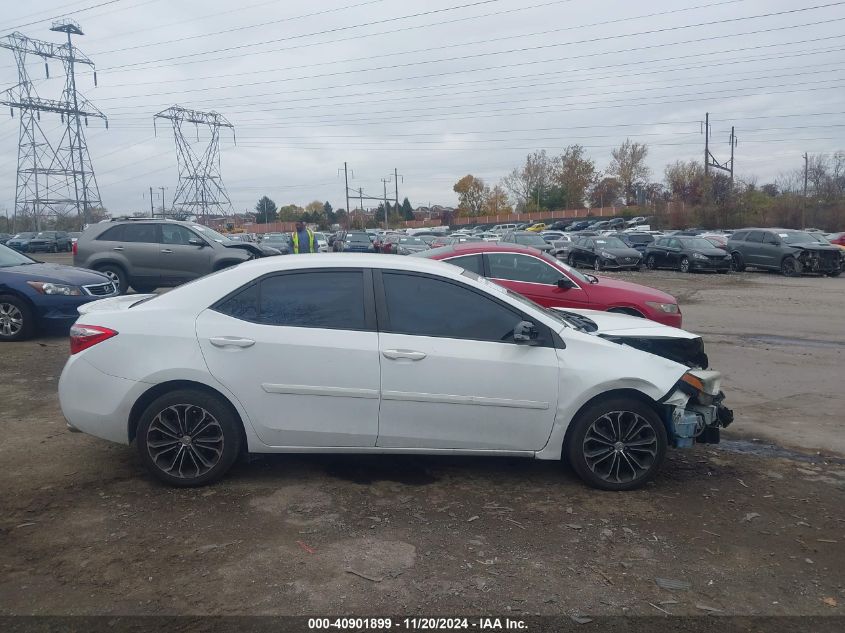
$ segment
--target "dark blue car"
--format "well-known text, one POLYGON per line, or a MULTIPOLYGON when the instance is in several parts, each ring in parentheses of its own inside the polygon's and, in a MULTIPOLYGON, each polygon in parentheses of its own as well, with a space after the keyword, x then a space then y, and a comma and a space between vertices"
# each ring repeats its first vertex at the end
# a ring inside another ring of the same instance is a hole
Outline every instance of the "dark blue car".
POLYGON ((42 263, 32 259, 5 246, 0 245, 0 342, 25 340, 40 331, 66 331, 78 317, 77 307, 88 302, 117 295, 118 291, 108 277, 93 271, 55 264, 42 263))

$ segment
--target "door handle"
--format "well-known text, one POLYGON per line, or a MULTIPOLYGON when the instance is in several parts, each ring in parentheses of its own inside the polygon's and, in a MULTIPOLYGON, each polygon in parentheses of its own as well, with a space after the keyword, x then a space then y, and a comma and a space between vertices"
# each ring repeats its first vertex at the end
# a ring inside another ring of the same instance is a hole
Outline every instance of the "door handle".
POLYGON ((171 254, 174 252, 170 249, 163 249, 162 248, 161 253, 167 254, 171 254))
POLYGON ((114 247, 113 250, 116 251, 122 251, 125 249, 122 247, 114 247))
POLYGON ((235 337, 222 336, 220 337, 213 337, 209 338, 209 342, 216 347, 230 347, 247 348, 254 345, 255 341, 251 339, 235 337))
POLYGON ((382 354, 385 357, 392 360, 405 359, 416 361, 424 359, 427 355, 423 352, 410 350, 383 350, 382 354))

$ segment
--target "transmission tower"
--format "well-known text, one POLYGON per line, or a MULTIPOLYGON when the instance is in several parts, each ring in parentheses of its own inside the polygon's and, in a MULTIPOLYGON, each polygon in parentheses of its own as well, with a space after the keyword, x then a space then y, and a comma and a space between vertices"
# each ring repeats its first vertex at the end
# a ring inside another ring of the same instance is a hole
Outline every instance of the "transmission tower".
POLYGON ((17 108, 20 115, 15 215, 33 217, 35 229, 40 229, 43 219, 48 215, 63 216, 75 209, 81 229, 88 220, 89 211, 102 205, 84 134, 83 121, 86 127, 90 118, 102 118, 108 128, 108 118, 76 90, 75 65, 82 64, 94 68, 94 63, 73 46, 72 35, 84 35, 78 24, 70 20, 61 20, 53 23, 51 31, 67 33, 67 43, 62 45, 29 38, 17 31, 0 39, 0 46, 13 52, 17 64, 18 84, 0 93, 0 105, 9 106, 12 116, 17 108), (29 55, 44 60, 46 76, 49 80, 48 60, 57 59, 63 64, 65 77, 64 87, 60 99, 44 99, 38 95, 26 65, 29 55), (54 146, 41 126, 41 112, 58 114, 65 125, 61 139, 54 146))
POLYGON ((231 202, 222 181, 220 163, 219 140, 220 128, 230 128, 234 137, 234 126, 219 113, 194 111, 175 105, 154 115, 154 127, 156 119, 166 119, 172 122, 177 151, 178 183, 171 207, 182 216, 199 215, 207 215, 212 212, 224 215, 232 211, 231 202), (210 137, 202 153, 197 152, 186 137, 182 126, 186 124, 194 124, 198 144, 200 140, 199 131, 201 125, 208 128, 210 137))

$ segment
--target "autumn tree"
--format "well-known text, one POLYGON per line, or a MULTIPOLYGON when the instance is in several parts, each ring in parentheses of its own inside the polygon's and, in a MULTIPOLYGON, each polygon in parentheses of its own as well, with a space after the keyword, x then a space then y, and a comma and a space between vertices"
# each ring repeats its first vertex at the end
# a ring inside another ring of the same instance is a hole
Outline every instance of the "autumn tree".
POLYGON ((516 202, 517 211, 524 211, 532 207, 537 208, 541 206, 544 200, 548 200, 549 189, 554 183, 554 163, 548 156, 545 150, 539 150, 528 155, 522 167, 516 168, 502 180, 504 185, 516 202))
POLYGON ((589 188, 594 182, 596 175, 595 163, 586 156, 586 152, 583 146, 577 144, 566 147, 561 155, 555 159, 553 170, 554 178, 562 193, 563 205, 566 209, 572 206, 582 207, 589 188))
POLYGON ((257 223, 267 223, 275 221, 278 217, 276 204, 267 195, 260 198, 255 207, 257 223))
POLYGON ((508 214, 512 213, 512 208, 509 202, 508 195, 503 186, 498 184, 492 188, 485 187, 483 201, 483 215, 489 215, 508 214))
POLYGON ((623 192, 623 186, 616 178, 605 176, 598 180, 589 191, 589 201, 591 207, 596 208, 614 205, 623 192))
POLYGON ((477 216, 481 214, 483 208, 485 193, 485 183, 480 179, 468 174, 454 184, 453 189, 458 195, 459 201, 458 211, 463 215, 472 216, 477 216))
POLYGON ((627 204, 632 204, 636 198, 636 187, 645 183, 649 177, 650 171, 645 162, 648 152, 647 146, 627 139, 621 146, 612 150, 612 159, 607 170, 609 175, 614 177, 621 183, 627 204))
POLYGON ((702 201, 704 171, 700 162, 694 160, 686 161, 679 160, 667 165, 664 170, 665 184, 670 194, 674 199, 682 201, 688 204, 698 204, 702 201))

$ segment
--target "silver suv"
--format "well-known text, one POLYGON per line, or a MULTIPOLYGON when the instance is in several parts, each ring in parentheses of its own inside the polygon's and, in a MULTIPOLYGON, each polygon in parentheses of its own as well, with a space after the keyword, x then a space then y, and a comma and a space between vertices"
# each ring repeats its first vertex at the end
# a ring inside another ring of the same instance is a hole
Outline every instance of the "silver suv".
POLYGON ((145 293, 161 287, 173 287, 210 273, 264 255, 254 244, 233 241, 211 229, 195 223, 170 220, 125 220, 99 223, 89 227, 80 235, 74 249, 74 265, 98 271, 110 277, 124 294, 130 285, 136 292, 145 293))

